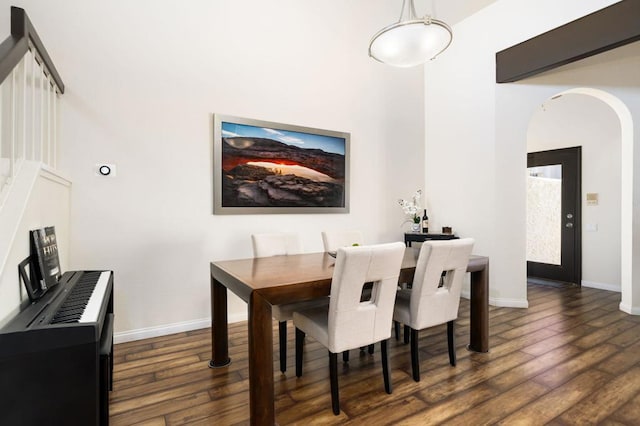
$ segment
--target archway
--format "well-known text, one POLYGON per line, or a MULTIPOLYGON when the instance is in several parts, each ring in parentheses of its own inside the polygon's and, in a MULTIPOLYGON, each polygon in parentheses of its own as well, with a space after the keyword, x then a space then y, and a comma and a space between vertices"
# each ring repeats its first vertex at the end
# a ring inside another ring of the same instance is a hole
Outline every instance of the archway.
POLYGON ((640 314, 640 312, 633 308, 632 300, 633 288, 633 242, 632 238, 633 222, 633 121, 630 111, 622 101, 613 95, 602 90, 590 88, 573 88, 556 94, 552 99, 560 96, 573 94, 590 96, 604 103, 612 110, 619 121, 620 127, 620 260, 620 283, 621 297, 620 310, 632 314, 640 314))

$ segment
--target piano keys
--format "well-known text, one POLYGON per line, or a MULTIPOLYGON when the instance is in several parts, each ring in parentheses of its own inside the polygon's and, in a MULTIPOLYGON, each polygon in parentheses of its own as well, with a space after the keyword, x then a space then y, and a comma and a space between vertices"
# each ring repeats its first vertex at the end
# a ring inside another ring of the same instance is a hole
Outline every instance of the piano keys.
POLYGON ((58 285, 52 288, 39 299, 25 308, 0 330, 0 425, 38 425, 49 424, 72 425, 108 425, 108 393, 112 386, 113 358, 113 273, 109 271, 73 271, 63 274, 58 285))
POLYGON ((63 304, 57 311, 51 322, 53 324, 81 322, 97 322, 100 311, 102 298, 106 291, 111 273, 105 270, 104 272, 85 272, 78 281, 69 295, 63 304))

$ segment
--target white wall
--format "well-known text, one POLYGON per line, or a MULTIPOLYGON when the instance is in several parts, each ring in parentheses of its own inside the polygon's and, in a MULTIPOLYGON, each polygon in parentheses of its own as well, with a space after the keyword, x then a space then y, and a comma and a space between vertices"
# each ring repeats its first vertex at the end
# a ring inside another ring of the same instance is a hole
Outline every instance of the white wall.
POLYGON ((620 238, 621 234, 620 221, 620 171, 621 165, 620 122, 614 111, 604 102, 594 97, 580 94, 566 94, 557 98, 552 98, 546 101, 533 113, 527 136, 527 152, 544 151, 554 149, 582 146, 582 191, 581 195, 582 217, 582 285, 620 291, 620 238), (598 193, 599 201, 597 206, 586 205, 586 193, 598 193), (589 231, 586 225, 597 225, 597 231, 589 231))
MULTIPOLYGON (((640 116, 638 57, 634 52, 627 57, 600 56, 610 59, 579 68, 570 67, 517 83, 499 85, 495 83, 495 53, 520 42, 614 3, 610 1, 549 1, 500 0, 454 27, 455 42, 450 50, 425 67, 426 159, 426 186, 432 200, 434 214, 449 222, 463 234, 479 238, 475 252, 489 255, 491 259, 491 279, 490 298, 493 303, 512 306, 526 306, 525 221, 525 181, 527 129, 533 112, 547 99, 559 92, 578 86, 596 87, 611 93, 627 105, 634 118, 640 116), (452 167, 446 160, 452 160, 456 166, 452 167), (467 187, 475 194, 468 194, 467 187)), ((639 297, 633 301, 633 306, 640 306, 639 297)), ((640 281, 633 286, 640 289, 640 281)))
MULTIPOLYGON (((0 324, 9 320, 16 314, 21 302, 28 299, 25 289, 18 279, 18 264, 30 254, 29 231, 35 229, 47 226, 55 226, 59 250, 60 265, 63 270, 67 270, 69 255, 69 223, 71 184, 68 180, 55 173, 41 168, 40 163, 30 162, 25 162, 14 182, 26 195, 24 200, 17 200, 12 194, 0 211, 0 219, 7 219, 7 210, 14 210, 19 213, 17 217, 22 218, 7 231, 3 225, 1 235, 4 242, 12 242, 8 247, 5 266, 0 273, 0 324)), ((4 224, 11 222, 7 220, 4 224)))
MULTIPOLYGON (((250 233, 285 229, 301 233, 306 250, 322 250, 320 231, 326 228, 358 228, 373 242, 401 239, 403 215, 395 201, 423 186, 424 174, 422 69, 393 69, 367 58, 370 35, 397 18, 399 4, 382 0, 303 2, 291 0, 96 1, 65 0, 53 2, 31 1, 1 1, 0 22, 7 23, 10 3, 26 9, 67 85, 62 101, 62 167, 73 180, 71 219, 70 267, 77 269, 108 268, 115 270, 116 333, 123 340, 208 324, 210 314, 209 261, 251 256, 250 233), (351 214, 335 215, 212 216, 212 112, 351 133, 351 214), (99 179, 92 170, 98 161, 117 164, 117 177, 99 179)), ((230 298, 229 320, 245 318, 246 308, 238 299, 230 298)))

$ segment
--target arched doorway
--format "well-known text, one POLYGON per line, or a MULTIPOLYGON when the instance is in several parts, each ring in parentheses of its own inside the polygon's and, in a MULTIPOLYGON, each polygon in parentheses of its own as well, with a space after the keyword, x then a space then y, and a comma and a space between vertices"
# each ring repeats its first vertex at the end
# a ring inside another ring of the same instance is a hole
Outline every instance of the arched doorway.
MULTIPOLYGON (((620 235, 619 241, 620 263, 619 279, 622 298, 619 308, 627 313, 640 314, 640 312, 634 312, 632 301, 633 287, 632 270, 633 248, 632 240, 633 198, 633 123, 630 111, 622 101, 609 93, 598 89, 588 88, 574 88, 559 93, 553 96, 541 106, 543 112, 546 104, 550 109, 554 101, 563 97, 570 98, 576 95, 585 100, 585 103, 598 104, 601 113, 587 115, 585 120, 593 120, 595 116, 599 119, 603 116, 609 116, 609 124, 617 122, 619 139, 620 191, 619 195, 620 199, 619 229, 620 235)), ((570 145, 579 145, 578 141, 564 141, 570 145)), ((593 231, 593 224, 586 223, 584 224, 592 227, 587 231, 593 231)), ((530 129, 535 118, 535 113, 530 124, 530 129)))

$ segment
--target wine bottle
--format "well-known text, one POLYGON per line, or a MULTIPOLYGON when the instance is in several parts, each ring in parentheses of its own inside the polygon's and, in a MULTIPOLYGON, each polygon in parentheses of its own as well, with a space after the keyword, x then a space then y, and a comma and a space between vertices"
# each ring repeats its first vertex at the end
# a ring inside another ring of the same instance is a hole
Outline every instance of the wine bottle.
POLYGON ((425 210, 424 208, 424 214, 422 218, 422 232, 426 234, 428 233, 428 223, 429 221, 426 208, 425 210))

